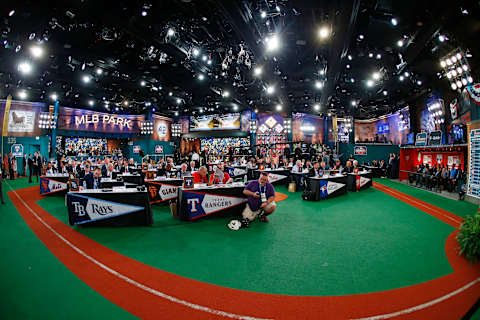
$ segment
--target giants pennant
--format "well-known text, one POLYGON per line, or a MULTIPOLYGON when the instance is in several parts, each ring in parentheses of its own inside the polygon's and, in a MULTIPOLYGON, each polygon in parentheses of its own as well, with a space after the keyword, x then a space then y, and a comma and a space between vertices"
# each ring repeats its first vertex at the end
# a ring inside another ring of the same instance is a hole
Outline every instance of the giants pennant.
POLYGON ((225 210, 247 202, 246 198, 235 197, 229 196, 200 193, 190 192, 184 191, 184 196, 186 200, 186 207, 188 214, 188 219, 191 220, 199 218, 216 212, 225 210))
POLYGON ((144 210, 144 207, 108 201, 76 194, 68 194, 68 202, 69 212, 73 212, 73 224, 81 224, 114 217, 144 210))
POLYGON ((62 182, 50 179, 50 178, 41 177, 40 182, 40 194, 43 195, 55 193, 62 191, 67 190, 67 184, 66 182, 62 182))

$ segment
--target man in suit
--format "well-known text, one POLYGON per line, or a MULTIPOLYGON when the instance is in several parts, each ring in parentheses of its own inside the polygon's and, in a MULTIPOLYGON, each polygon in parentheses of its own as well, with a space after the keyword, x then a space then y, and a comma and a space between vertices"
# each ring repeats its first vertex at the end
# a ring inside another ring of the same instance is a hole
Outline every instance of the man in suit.
POLYGON ((32 154, 29 154, 28 160, 29 182, 30 183, 32 183, 32 178, 34 167, 34 162, 32 158, 32 154))
POLYGON ((109 162, 106 173, 101 175, 103 176, 101 177, 105 177, 111 179, 116 179, 117 175, 117 174, 114 170, 113 164, 109 162))
POLYGON ((316 177, 320 175, 320 164, 319 162, 315 162, 313 165, 313 168, 310 169, 308 175, 308 177, 316 177))
POLYGON ((347 173, 352 173, 353 171, 352 161, 348 160, 346 163, 346 166, 344 168, 344 172, 347 173))
POLYGON ((190 165, 188 166, 187 171, 193 172, 196 171, 196 162, 192 160, 191 162, 190 160, 190 165))
POLYGON ((84 180, 84 187, 86 187, 86 189, 100 189, 101 187, 101 172, 100 168, 96 168, 94 173, 92 175, 89 171, 89 173, 85 175, 84 180))

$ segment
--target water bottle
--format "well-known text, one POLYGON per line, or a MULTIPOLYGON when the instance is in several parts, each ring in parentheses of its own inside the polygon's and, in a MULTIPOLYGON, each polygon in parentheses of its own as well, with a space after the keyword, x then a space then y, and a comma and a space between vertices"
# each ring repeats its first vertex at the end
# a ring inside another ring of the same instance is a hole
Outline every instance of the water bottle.
POLYGON ((247 175, 244 175, 244 184, 248 183, 247 182, 247 175))

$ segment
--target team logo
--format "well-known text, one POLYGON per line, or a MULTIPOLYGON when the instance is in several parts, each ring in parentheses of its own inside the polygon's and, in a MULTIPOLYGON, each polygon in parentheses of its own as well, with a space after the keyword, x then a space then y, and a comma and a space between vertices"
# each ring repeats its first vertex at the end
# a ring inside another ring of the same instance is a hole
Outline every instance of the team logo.
POLYGON ((48 189, 48 180, 42 180, 41 183, 41 185, 43 192, 49 192, 47 191, 48 189))
POLYGON ((247 202, 246 198, 233 197, 229 197, 217 195, 196 193, 192 192, 185 192, 184 194, 186 198, 187 208, 189 219, 194 219, 233 207, 247 202))
POLYGON ((156 186, 150 185, 148 189, 149 190, 150 198, 153 199, 155 198, 157 194, 157 190, 156 186))

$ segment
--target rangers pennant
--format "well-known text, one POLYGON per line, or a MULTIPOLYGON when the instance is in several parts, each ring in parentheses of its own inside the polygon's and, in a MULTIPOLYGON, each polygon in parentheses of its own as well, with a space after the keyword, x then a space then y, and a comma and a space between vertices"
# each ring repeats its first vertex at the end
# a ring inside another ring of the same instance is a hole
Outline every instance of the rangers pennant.
POLYGON ((247 202, 246 198, 235 197, 229 196, 209 194, 189 192, 184 191, 184 196, 186 200, 187 210, 189 219, 196 219, 216 212, 225 210, 247 202))
POLYGON ((40 194, 43 195, 54 193, 62 191, 67 190, 68 187, 66 182, 62 182, 54 180, 47 178, 41 177, 40 182, 40 194))

